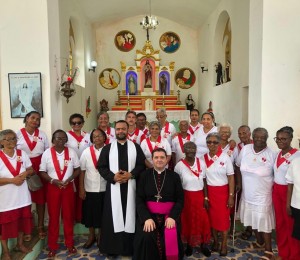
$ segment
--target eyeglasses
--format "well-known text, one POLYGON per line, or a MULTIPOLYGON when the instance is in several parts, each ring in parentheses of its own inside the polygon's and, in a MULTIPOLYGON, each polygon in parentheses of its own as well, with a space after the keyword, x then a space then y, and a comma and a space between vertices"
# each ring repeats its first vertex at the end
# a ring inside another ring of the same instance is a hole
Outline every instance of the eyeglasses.
POLYGON ((83 123, 80 121, 76 121, 78 122, 73 121, 75 122, 71 122, 71 125, 81 125, 83 123))
POLYGON ((205 143, 210 144, 216 145, 220 143, 217 141, 208 141, 205 143))
POLYGON ((281 138, 275 137, 273 138, 275 142, 285 142, 290 138, 281 138))
POLYGON ((14 142, 18 140, 15 136, 14 138, 6 139, 2 139, 8 142, 14 142))
POLYGON ((56 140, 61 141, 66 141, 68 139, 65 137, 55 137, 56 140))

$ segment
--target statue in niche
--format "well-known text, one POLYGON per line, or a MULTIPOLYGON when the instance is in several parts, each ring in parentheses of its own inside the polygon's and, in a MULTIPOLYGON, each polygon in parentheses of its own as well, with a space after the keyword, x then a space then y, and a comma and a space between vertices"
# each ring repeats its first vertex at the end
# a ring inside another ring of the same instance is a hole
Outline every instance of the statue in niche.
POLYGON ((215 70, 217 74, 216 86, 222 84, 223 84, 223 72, 222 65, 219 61, 215 66, 215 70))
POLYGON ((130 75, 128 79, 128 87, 129 95, 136 95, 137 90, 137 86, 136 81, 133 75, 130 75))
POLYGON ((152 67, 149 62, 149 60, 146 61, 143 71, 144 69, 145 83, 144 88, 152 88, 152 67))
POLYGON ((162 74, 159 78, 159 85, 160 95, 164 95, 162 94, 166 95, 167 93, 167 89, 168 83, 167 78, 165 74, 162 74))
POLYGON ((226 62, 226 66, 225 70, 226 74, 226 82, 232 81, 231 80, 230 76, 231 70, 230 72, 231 68, 231 63, 228 59, 226 62))
POLYGON ((185 101, 186 105, 186 109, 192 111, 190 110, 194 109, 195 105, 195 103, 193 99, 191 94, 188 94, 188 95, 185 101))
POLYGON ((99 102, 100 104, 100 112, 105 111, 103 112, 107 112, 109 110, 108 105, 108 101, 104 99, 103 99, 99 102))

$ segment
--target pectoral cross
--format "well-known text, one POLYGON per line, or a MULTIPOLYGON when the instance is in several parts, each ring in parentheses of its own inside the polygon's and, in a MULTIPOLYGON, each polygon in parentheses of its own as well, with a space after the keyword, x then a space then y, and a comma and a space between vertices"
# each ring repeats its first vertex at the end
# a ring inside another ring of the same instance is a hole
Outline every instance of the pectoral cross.
POLYGON ((156 201, 156 202, 160 202, 158 201, 163 198, 162 197, 159 192, 158 194, 154 196, 157 200, 156 201))

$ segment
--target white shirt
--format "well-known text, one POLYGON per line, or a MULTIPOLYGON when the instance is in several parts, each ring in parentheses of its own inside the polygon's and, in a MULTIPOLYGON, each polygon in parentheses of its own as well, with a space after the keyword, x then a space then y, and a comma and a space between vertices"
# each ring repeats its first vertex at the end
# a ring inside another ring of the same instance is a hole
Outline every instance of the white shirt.
POLYGON ((129 133, 128 131, 127 139, 134 142, 138 144, 142 144, 140 143, 144 140, 145 136, 143 132, 144 131, 142 131, 138 129, 138 133, 136 135, 136 132, 137 128, 136 128, 133 133, 129 133))
POLYGON ((300 165, 300 157, 296 157, 298 158, 293 159, 287 172, 286 177, 287 183, 292 184, 293 184, 293 191, 291 201, 291 206, 295 208, 300 209, 300 165))
POLYGON ((90 140, 90 134, 83 131, 81 131, 81 135, 84 136, 80 143, 78 143, 76 139, 70 134, 67 132, 66 132, 68 137, 68 141, 66 144, 66 146, 72 148, 76 153, 79 159, 84 150, 91 145, 90 140))
MULTIPOLYGON (((185 154, 182 150, 180 145, 178 135, 172 139, 172 152, 176 154, 176 164, 183 158, 185 158, 185 154)), ((190 136, 190 140, 188 140, 188 135, 186 138, 182 138, 183 144, 184 144, 189 141, 194 142, 194 138, 191 134, 190 136)))
MULTIPOLYGON (((8 184, 0 186, 0 212, 4 212, 20 208, 31 205, 31 196, 26 181, 24 181, 22 185, 18 186, 12 184, 8 184)), ((21 153, 22 165, 21 163, 20 173, 23 173, 28 168, 32 166, 31 162, 26 152, 22 151, 21 153)), ((0 178, 15 178, 12 174, 7 168, 1 158, 0 160, 0 178)), ((12 157, 6 156, 12 166, 16 169, 17 161, 17 156, 16 151, 12 157)))
POLYGON ((288 185, 287 181, 286 180, 286 174, 291 162, 295 159, 295 158, 300 157, 300 151, 298 151, 293 154, 287 153, 283 156, 285 159, 285 160, 277 169, 277 162, 280 152, 277 154, 276 159, 274 165, 274 182, 277 184, 284 185, 288 185))
POLYGON ((203 125, 201 125, 201 127, 194 133, 195 143, 197 146, 197 150, 196 157, 200 158, 205 154, 209 152, 206 142, 206 138, 209 133, 218 132, 217 126, 216 128, 215 126, 207 133, 205 133, 203 129, 203 125))
POLYGON ((107 127, 106 131, 104 131, 106 134, 108 140, 109 138, 109 142, 107 143, 112 143, 115 139, 116 141, 115 129, 111 127, 110 128, 110 132, 109 134, 107 133, 108 129, 107 127))
POLYGON ((188 133, 192 135, 194 135, 197 130, 201 127, 201 125, 198 121, 198 123, 195 127, 190 124, 189 127, 188 133), (193 131, 193 134, 190 130, 190 127, 193 131))
MULTIPOLYGON (((170 145, 166 139, 165 138, 161 138, 161 142, 159 143, 154 142, 150 141, 151 144, 153 149, 154 149, 156 145, 156 147, 165 149, 167 155, 171 155, 172 153, 170 145)), ((152 157, 152 155, 148 146, 147 141, 148 140, 144 139, 141 144, 141 149, 142 149, 147 160, 152 164, 153 164, 152 157)))
POLYGON ((208 152, 208 160, 212 159, 214 161, 209 168, 206 164, 204 157, 200 158, 205 162, 206 168, 205 177, 206 175, 207 184, 211 186, 223 186, 228 184, 228 180, 227 176, 235 174, 234 173, 233 166, 231 160, 227 154, 223 152, 222 152, 220 156, 217 158, 211 158, 208 152))
POLYGON ((228 144, 227 143, 226 147, 222 148, 222 151, 226 153, 230 158, 233 164, 234 162, 238 156, 238 148, 236 147, 232 150, 231 148, 230 150, 230 145, 228 144))
MULTIPOLYGON (((45 150, 49 148, 49 144, 48 139, 46 135, 43 131, 39 130, 39 134, 37 139, 36 140, 37 142, 35 148, 31 151, 28 146, 25 140, 23 135, 20 130, 16 132, 18 140, 17 145, 17 149, 20 149, 26 152, 29 157, 30 158, 34 158, 39 156, 42 155, 45 150)), ((31 136, 28 132, 26 132, 28 136, 30 141, 33 142, 34 138, 34 132, 31 136)))
MULTIPOLYGON (((166 138, 170 145, 171 147, 172 143, 172 136, 176 133, 176 129, 174 125, 172 123, 168 122, 169 124, 169 126, 168 133, 165 132, 165 128, 166 124, 163 128, 162 126, 161 132, 161 136, 164 138, 166 138)), ((167 125, 167 122, 166 123, 167 125)))
POLYGON ((236 162, 236 164, 240 169, 242 176, 242 198, 248 203, 256 205, 264 205, 268 206, 272 204, 272 198, 273 176, 273 168, 276 156, 276 153, 268 147, 261 151, 256 153, 253 148, 253 144, 249 144, 244 146, 240 153, 236 162))
MULTIPOLYGON (((91 155, 90 146, 83 151, 83 152, 80 159, 80 166, 82 171, 85 171, 84 180, 84 187, 86 192, 102 192, 106 190, 106 180, 103 179, 100 174, 98 170, 95 166, 92 158, 91 155)), ((103 147, 98 150, 93 147, 95 151, 95 153, 97 161, 98 161, 101 151, 103 147)))
MULTIPOLYGON (((176 165, 174 171, 179 174, 182 184, 183 189, 189 191, 196 191, 203 190, 204 185, 203 182, 203 178, 205 178, 206 165, 205 165, 204 161, 200 160, 200 170, 199 177, 198 177, 194 174, 192 172, 182 161, 179 161, 176 165)), ((191 168, 194 172, 198 170, 196 161, 196 157, 195 160, 194 164, 191 168)))
MULTIPOLYGON (((51 148, 49 148, 43 153, 39 170, 45 172, 49 175, 49 177, 54 179, 58 179, 58 176, 54 167, 53 161, 51 153, 51 148)), ((65 174, 62 181, 66 181, 70 176, 72 176, 74 169, 80 167, 80 165, 78 157, 76 153, 72 148, 68 148, 69 150, 69 159, 67 169, 65 174)), ((64 169, 65 162, 64 161, 64 151, 61 152, 63 153, 60 153, 56 152, 57 157, 59 164, 61 170, 64 169)))

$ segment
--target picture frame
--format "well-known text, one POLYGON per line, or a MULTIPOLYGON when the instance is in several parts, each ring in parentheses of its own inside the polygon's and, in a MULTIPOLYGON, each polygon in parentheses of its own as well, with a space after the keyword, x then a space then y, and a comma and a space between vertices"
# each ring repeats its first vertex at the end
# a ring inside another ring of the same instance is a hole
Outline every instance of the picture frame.
POLYGON ((33 73, 8 73, 8 74, 10 101, 11 118, 25 118, 26 114, 32 111, 36 111, 40 113, 41 117, 43 117, 43 112, 42 89, 42 80, 40 72, 35 72, 33 73))
POLYGON ((159 40, 159 45, 162 51, 166 52, 167 53, 173 53, 177 51, 180 47, 181 43, 180 37, 175 33, 170 31, 162 34, 159 40))
POLYGON ((192 87, 195 83, 196 79, 195 73, 189 68, 185 67, 178 70, 175 75, 175 81, 178 87, 182 88, 183 89, 188 89, 192 87))
POLYGON ((119 72, 116 70, 112 68, 105 68, 99 75, 99 82, 101 85, 103 87, 107 89, 113 89, 119 86, 121 78, 119 72))
POLYGON ((115 37, 114 40, 115 45, 117 48, 119 50, 123 52, 128 52, 132 50, 135 47, 136 41, 135 35, 131 32, 127 30, 121 30, 123 31, 118 32, 115 37))

